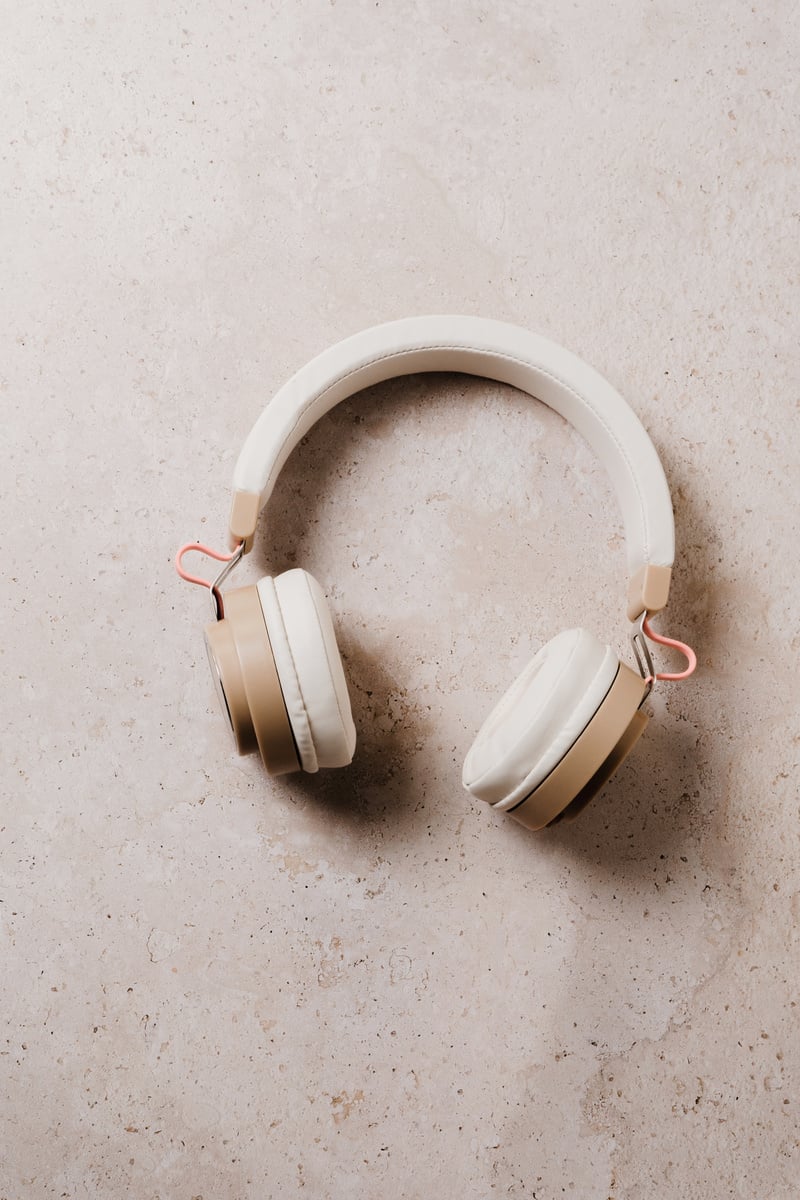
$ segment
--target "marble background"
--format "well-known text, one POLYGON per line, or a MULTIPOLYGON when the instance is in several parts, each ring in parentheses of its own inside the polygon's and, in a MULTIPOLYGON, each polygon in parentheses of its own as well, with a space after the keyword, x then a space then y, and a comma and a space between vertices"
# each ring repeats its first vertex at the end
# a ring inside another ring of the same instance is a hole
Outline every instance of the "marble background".
POLYGON ((177 4, 37 1, 5 10, 1 235, 3 428, 2 809, 0 816, 0 1198, 180 1200, 442 1198, 791 1200, 800 1179, 800 845, 798 841, 797 587, 800 22, 795 4, 661 0, 561 3, 327 0, 177 4), (514 321, 582 354, 627 396, 653 437, 673 488, 679 550, 671 606, 660 627, 697 645, 701 667, 691 683, 660 687, 646 739, 580 821, 534 836, 464 793, 460 764, 485 714, 544 639, 581 623, 624 650, 622 525, 606 476, 580 439, 556 415, 509 389, 460 376, 390 382, 352 399, 322 420, 288 463, 238 583, 301 563, 322 581, 338 625, 360 739, 350 770, 271 781, 255 759, 236 759, 215 706, 201 639, 208 601, 174 576, 172 553, 184 539, 224 541, 232 466, 244 436, 272 392, 315 352, 368 324, 422 312, 467 312, 514 321))

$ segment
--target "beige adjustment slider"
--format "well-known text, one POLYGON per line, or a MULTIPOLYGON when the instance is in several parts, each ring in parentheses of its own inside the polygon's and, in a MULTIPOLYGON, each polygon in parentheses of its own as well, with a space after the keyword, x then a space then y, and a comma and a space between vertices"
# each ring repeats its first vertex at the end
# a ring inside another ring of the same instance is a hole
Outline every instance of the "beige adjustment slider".
POLYGON ((238 490, 234 492, 229 522, 229 544, 232 549, 242 542, 244 546, 244 553, 249 553, 252 548, 254 535, 260 509, 261 494, 238 490))
POLYGON ((668 597, 671 577, 671 567, 645 564, 633 575, 629 585, 627 604, 627 616, 630 621, 634 621, 645 612, 653 614, 662 610, 666 605, 668 597))

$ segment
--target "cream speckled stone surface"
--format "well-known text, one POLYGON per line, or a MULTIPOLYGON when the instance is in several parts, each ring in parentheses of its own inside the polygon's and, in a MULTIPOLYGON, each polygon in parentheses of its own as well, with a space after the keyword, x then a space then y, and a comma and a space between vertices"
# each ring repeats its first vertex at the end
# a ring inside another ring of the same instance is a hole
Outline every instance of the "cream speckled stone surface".
POLYGON ((5 21, 2 368, 4 429, 3 780, 0 826, 0 1198, 203 1200, 443 1198, 794 1200, 800 1176, 800 855, 797 788, 798 362, 798 21, 796 5, 652 3, 349 3, 54 4, 20 5, 5 21), (701 669, 689 684, 659 688, 645 740, 579 821, 533 836, 463 792, 460 765, 485 714, 539 646, 562 628, 581 624, 625 650, 622 525, 603 469, 560 418, 509 389, 458 376, 390 382, 348 401, 321 421, 287 464, 239 582, 301 564, 322 582, 337 622, 360 740, 351 769, 272 782, 255 759, 236 759, 214 701, 201 638, 207 599, 175 578, 172 553, 188 537, 224 543, 231 470, 241 442, 270 394, 315 352, 368 324, 423 312, 471 312, 530 326, 588 359, 632 402, 660 450, 673 491, 679 552, 670 609, 657 625, 697 645, 701 669))

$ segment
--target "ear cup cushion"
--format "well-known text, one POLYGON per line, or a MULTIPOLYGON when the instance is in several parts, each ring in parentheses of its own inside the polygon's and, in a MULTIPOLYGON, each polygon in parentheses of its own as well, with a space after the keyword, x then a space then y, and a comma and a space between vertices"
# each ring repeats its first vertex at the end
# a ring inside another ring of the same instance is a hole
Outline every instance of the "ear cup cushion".
POLYGON ((594 716, 616 677, 620 661, 616 654, 585 629, 572 629, 557 635, 539 651, 498 703, 482 726, 465 760, 462 783, 474 796, 502 809, 512 808, 539 785, 563 757, 594 716))
POLYGON ((293 569, 274 578, 266 577, 258 582, 257 587, 290 722, 295 739, 302 768, 309 773, 322 767, 342 767, 352 761, 356 740, 348 690, 331 617, 323 591, 315 579, 303 569, 293 569))

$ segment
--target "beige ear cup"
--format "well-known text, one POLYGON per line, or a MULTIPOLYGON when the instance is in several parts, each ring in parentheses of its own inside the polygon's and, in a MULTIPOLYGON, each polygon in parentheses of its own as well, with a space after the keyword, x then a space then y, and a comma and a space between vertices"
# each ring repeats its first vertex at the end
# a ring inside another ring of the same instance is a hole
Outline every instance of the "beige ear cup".
POLYGON ((264 578, 256 585, 224 593, 224 619, 206 628, 206 638, 212 672, 240 754, 259 750, 270 774, 347 765, 352 759, 356 738, 347 687, 328 607, 319 584, 305 571, 295 569, 275 578, 264 578))
POLYGON ((608 694, 585 729, 549 776, 516 807, 507 810, 513 818, 530 829, 539 830, 562 815, 568 818, 578 813, 600 790, 632 750, 647 725, 648 717, 639 707, 647 691, 642 677, 620 662, 617 676, 608 694))
POLYGON ((590 798, 582 793, 593 784, 598 791, 641 733, 647 720, 638 710, 647 689, 642 679, 618 660, 614 652, 585 630, 576 629, 560 634, 540 650, 487 718, 464 762, 463 783, 470 792, 534 830, 547 825, 576 800, 590 798))
POLYGON ((299 761, 256 586, 229 590, 224 596, 224 619, 206 627, 206 641, 212 672, 240 754, 247 754, 259 750, 267 770, 274 775, 299 770, 299 761))

